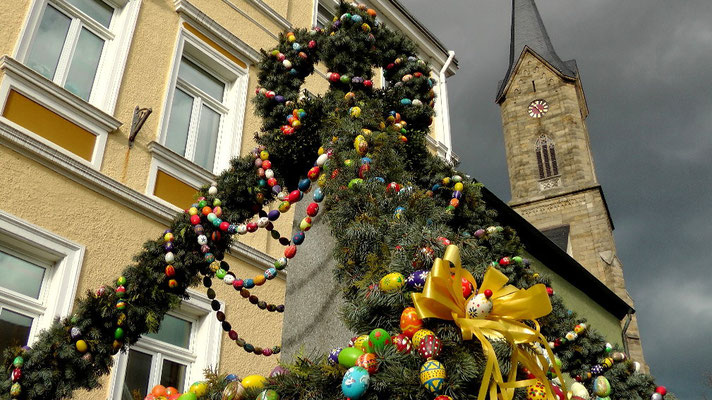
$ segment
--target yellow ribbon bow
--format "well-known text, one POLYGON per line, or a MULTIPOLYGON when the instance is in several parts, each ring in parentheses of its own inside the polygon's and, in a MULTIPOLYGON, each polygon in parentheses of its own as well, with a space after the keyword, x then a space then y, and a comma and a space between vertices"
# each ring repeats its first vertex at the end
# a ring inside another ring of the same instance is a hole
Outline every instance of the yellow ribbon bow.
POLYGON ((481 343, 487 362, 479 392, 478 399, 485 400, 488 390, 490 399, 511 400, 514 395, 514 389, 535 384, 538 379, 545 383, 547 400, 556 400, 546 377, 546 373, 540 366, 547 366, 549 362, 533 348, 535 343, 540 344, 547 353, 557 375, 564 384, 559 368, 553 362, 554 356, 546 340, 539 331, 539 326, 535 319, 550 314, 552 308, 546 288, 542 283, 525 290, 507 284, 508 278, 495 268, 490 267, 486 272, 480 289, 480 293, 487 289, 491 290, 492 311, 485 318, 471 319, 467 317, 466 310, 467 300, 463 298, 461 281, 463 277, 477 289, 477 284, 471 273, 462 267, 458 247, 454 245, 448 246, 442 259, 437 258, 429 275, 422 293, 413 293, 412 297, 416 311, 420 318, 436 318, 446 320, 453 320, 460 329, 464 340, 472 340, 473 334, 481 343), (512 348, 510 370, 505 383, 494 350, 489 338, 506 341, 512 348), (517 364, 520 363, 534 375, 536 379, 516 380, 517 364), (534 328, 521 322, 523 320, 532 320, 534 328))

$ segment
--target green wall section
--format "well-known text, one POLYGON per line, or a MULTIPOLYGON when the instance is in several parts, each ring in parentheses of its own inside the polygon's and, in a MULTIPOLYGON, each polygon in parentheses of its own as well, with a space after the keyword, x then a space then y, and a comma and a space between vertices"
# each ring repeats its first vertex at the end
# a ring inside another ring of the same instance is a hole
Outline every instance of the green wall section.
MULTIPOLYGON (((549 277, 553 288, 557 294, 563 299, 565 304, 569 309, 574 311, 587 319, 587 325, 594 328, 599 332, 612 344, 622 346, 622 329, 621 322, 612 314, 602 307, 596 302, 574 286, 547 267, 529 253, 525 251, 523 255, 531 261, 531 268, 541 274, 549 277)), ((573 326, 569 328, 573 330, 573 326)))

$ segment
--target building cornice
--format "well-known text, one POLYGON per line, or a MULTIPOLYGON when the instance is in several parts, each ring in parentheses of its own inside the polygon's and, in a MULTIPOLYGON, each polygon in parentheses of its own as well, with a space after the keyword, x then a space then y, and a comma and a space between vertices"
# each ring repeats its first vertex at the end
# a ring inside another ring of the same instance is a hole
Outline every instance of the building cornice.
POLYGON ((279 14, 278 12, 269 6, 262 0, 247 0, 248 3, 250 3, 267 16, 284 30, 289 30, 293 28, 290 22, 279 14))
POLYGON ((592 186, 586 186, 548 196, 541 196, 541 197, 529 200, 516 202, 512 201, 509 204, 510 207, 515 208, 532 205, 536 203, 572 195, 589 191, 597 191, 600 195, 612 230, 614 230, 614 225, 601 185, 594 185, 592 186))

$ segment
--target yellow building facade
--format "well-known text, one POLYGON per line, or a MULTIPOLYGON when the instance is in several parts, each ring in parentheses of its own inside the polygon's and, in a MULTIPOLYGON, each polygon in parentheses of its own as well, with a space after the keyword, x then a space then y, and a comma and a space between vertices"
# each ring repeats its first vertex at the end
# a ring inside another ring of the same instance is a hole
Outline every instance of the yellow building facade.
MULTIPOLYGON (((251 102, 256 84, 260 49, 272 49, 280 32, 322 24, 334 16, 337 3, 331 0, 15 0, 0 3, 0 146, 0 300, 0 350, 6 346, 29 344, 57 317, 71 315, 74 299, 114 281, 146 240, 158 238, 176 214, 193 202, 195 189, 214 180, 233 157, 245 154, 255 146, 254 135, 262 126, 251 102), (143 109, 152 110, 142 125, 138 123, 143 109)), ((223 333, 201 288, 193 288, 191 299, 166 317, 159 333, 141 339, 128 353, 117 355, 114 368, 94 393, 77 393, 76 398, 124 399, 162 382, 184 390, 210 366, 241 376, 268 373, 280 359, 247 354, 223 333)), ((420 46, 422 57, 432 63, 438 97, 430 143, 434 152, 452 158, 445 79, 456 72, 457 63, 443 45, 395 0, 374 0, 363 2, 378 11, 382 23, 406 33, 420 46)), ((224 310, 240 335, 257 346, 271 347, 281 342, 282 314, 260 310, 228 286, 215 286, 224 310)), ((248 277, 262 273, 284 249, 263 231, 241 237, 226 259, 237 276, 248 277)), ((280 304, 284 301, 287 273, 255 292, 268 303, 280 304)), ((317 94, 327 89, 326 71, 321 66, 304 87, 317 94)), ((274 227, 283 232, 291 231, 291 219, 281 218, 274 227)), ((380 74, 375 73, 375 83, 380 85, 380 74)))

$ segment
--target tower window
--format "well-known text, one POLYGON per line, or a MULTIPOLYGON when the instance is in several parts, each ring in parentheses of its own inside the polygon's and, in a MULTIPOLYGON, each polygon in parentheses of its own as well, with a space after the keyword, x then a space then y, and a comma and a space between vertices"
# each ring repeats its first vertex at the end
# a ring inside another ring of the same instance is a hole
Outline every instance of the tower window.
POLYGON ((544 179, 549 177, 558 175, 558 168, 556 158, 554 141, 545 135, 541 135, 536 142, 536 155, 540 179, 544 179))

